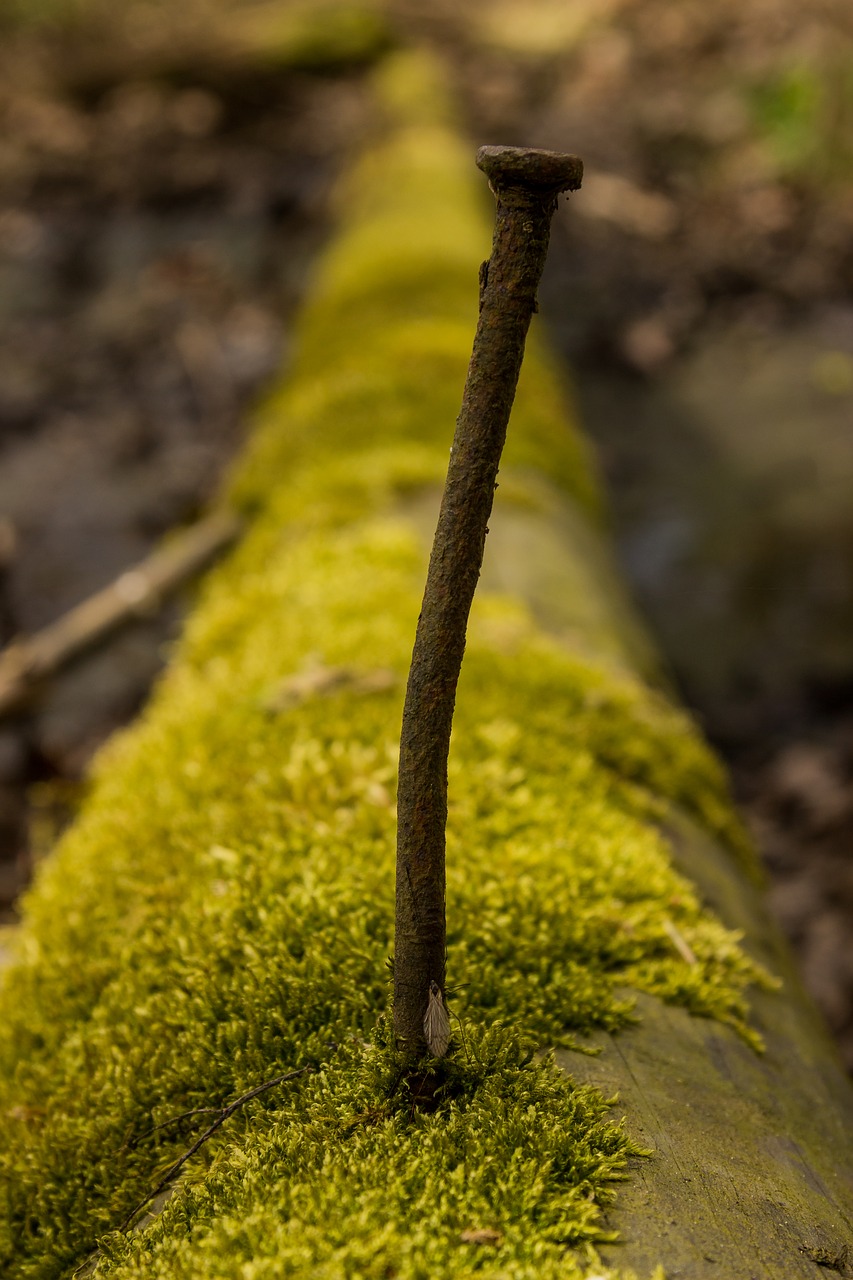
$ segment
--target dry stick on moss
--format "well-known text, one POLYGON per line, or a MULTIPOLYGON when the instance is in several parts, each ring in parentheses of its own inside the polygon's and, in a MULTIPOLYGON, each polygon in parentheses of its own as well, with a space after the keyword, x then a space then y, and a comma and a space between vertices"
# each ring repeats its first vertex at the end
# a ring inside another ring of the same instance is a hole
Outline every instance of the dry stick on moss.
POLYGON ((451 456, 415 641, 403 715, 399 766, 394 981, 394 1026, 398 1043, 415 1057, 427 1050, 424 1022, 433 982, 443 994, 445 983, 445 831, 447 811, 447 760, 457 684, 463 656, 469 613, 481 567, 498 468, 538 286, 547 253, 551 220, 560 192, 580 187, 583 165, 577 157, 532 149, 487 146, 479 150, 476 163, 487 175, 498 205, 491 257, 481 270, 480 314, 451 456))
POLYGON ((219 510, 179 534, 140 563, 123 573, 113 582, 31 637, 15 641, 0 653, 0 716, 19 709, 40 682, 53 675, 75 658, 91 649, 120 627, 136 618, 145 617, 158 610, 160 601, 205 567, 236 539, 242 527, 237 514, 219 510))
MULTIPOLYGON (((169 1168, 155 1188, 131 1210, 122 1223, 118 1230, 125 1231, 139 1212, 170 1185, 187 1162, 237 1110, 261 1094, 285 1082, 303 1075, 315 1069, 310 1064, 265 1082, 248 1091, 220 1110, 217 1118, 193 1144, 169 1168)), ((174 1120, 182 1119, 192 1115, 201 1113, 201 1109, 195 1112, 187 1112, 174 1120)))
POLYGON ((222 1107, 206 1107, 204 1108, 195 1108, 172 1117, 150 1128, 133 1140, 131 1145, 135 1146, 157 1132, 180 1123, 185 1120, 201 1115, 221 1115, 222 1107))

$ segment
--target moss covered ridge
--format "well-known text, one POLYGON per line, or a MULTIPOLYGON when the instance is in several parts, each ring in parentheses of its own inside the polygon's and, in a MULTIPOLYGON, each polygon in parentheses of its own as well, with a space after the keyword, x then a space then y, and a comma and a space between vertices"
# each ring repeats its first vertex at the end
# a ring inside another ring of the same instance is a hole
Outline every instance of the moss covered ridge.
MULTIPOLYGON (((5 973, 0 1001, 0 1274, 30 1280, 70 1275, 100 1241, 95 1274, 144 1280, 285 1277, 575 1277, 602 1272, 593 1247, 607 1237, 603 1214, 635 1148, 598 1093, 573 1083, 534 1049, 631 1022, 630 987, 729 1023, 750 1039, 744 988, 766 978, 674 869, 659 821, 677 805, 734 846, 743 843, 718 766, 684 715, 639 679, 606 600, 574 647, 545 633, 523 601, 485 592, 477 602, 460 688, 450 771, 447 909, 455 1039, 432 1111, 416 1107, 398 1078, 386 1031, 393 900, 394 774, 402 695, 427 555, 411 512, 440 485, 473 330, 478 265, 489 249, 487 210, 471 158, 435 105, 443 100, 425 65, 397 57, 382 72, 387 133, 351 175, 342 206, 342 231, 323 261, 291 376, 263 405, 250 455, 234 480, 233 498, 255 517, 245 543, 210 578, 173 665, 141 720, 100 755, 88 804, 29 894, 15 965, 5 973), (203 1126, 204 1116, 154 1128, 190 1109, 219 1106, 264 1079, 311 1062, 316 1070, 245 1107, 189 1165, 176 1193, 147 1228, 127 1237, 113 1230, 203 1126), (691 965, 672 944, 673 927, 696 956, 691 965)), ((595 526, 598 497, 583 447, 567 420, 557 380, 538 342, 531 341, 497 502, 535 505, 542 477, 595 526)))

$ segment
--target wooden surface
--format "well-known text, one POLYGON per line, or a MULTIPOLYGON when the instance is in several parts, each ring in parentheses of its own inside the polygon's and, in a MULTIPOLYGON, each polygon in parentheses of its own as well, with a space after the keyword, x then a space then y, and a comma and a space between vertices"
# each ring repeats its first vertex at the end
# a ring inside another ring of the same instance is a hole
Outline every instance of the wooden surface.
POLYGON ((645 995, 638 998, 640 1025, 617 1036, 601 1034, 588 1042, 602 1050, 596 1058, 560 1051, 558 1061, 574 1077, 620 1096, 616 1111, 625 1115, 631 1135, 654 1154, 636 1162, 631 1181, 621 1188, 609 1224, 621 1232, 624 1243, 603 1252, 610 1264, 630 1266, 644 1277, 660 1262, 669 1280, 789 1280, 853 1274, 853 1091, 827 1036, 801 991, 784 945, 765 912, 758 892, 745 883, 731 856, 685 820, 678 819, 670 832, 681 864, 726 923, 745 930, 745 946, 784 980, 779 993, 754 993, 754 1022, 766 1040, 766 1054, 758 1055, 727 1028, 645 995))

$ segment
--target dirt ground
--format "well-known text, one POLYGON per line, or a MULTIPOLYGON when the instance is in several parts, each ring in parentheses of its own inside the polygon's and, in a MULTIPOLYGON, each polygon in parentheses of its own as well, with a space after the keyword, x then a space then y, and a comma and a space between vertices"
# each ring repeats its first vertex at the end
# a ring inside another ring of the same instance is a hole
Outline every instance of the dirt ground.
MULTIPOLYGON (((853 18, 847 5, 825 0, 804 10, 787 0, 670 4, 662 0, 539 0, 535 7, 489 0, 419 6, 394 4, 396 34, 437 44, 453 74, 473 141, 523 143, 581 152, 587 165, 584 188, 558 218, 542 300, 543 318, 569 363, 582 416, 598 448, 624 571, 684 694, 727 761, 772 879, 771 901, 800 958, 802 970, 853 1071, 853 585, 853 327, 853 18)), ((325 232, 333 177, 370 124, 362 70, 384 41, 299 67, 237 60, 189 27, 179 39, 28 33, 0 46, 0 589, 0 643, 38 628, 142 558, 165 532, 196 517, 215 491, 225 464, 240 445, 246 407, 287 355, 288 325, 325 232)), ((14 896, 75 805, 91 752, 139 707, 176 633, 183 605, 175 600, 45 687, 27 711, 0 723, 0 903, 9 914, 14 896)))

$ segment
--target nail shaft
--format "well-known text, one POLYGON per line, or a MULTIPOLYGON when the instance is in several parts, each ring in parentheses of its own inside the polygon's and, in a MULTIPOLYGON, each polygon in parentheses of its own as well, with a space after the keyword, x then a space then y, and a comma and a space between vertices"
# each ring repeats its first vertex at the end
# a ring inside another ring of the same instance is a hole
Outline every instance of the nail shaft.
POLYGON ((445 832, 447 813, 447 762, 457 684, 464 652, 468 617, 481 566, 498 469, 537 291, 547 252, 551 221, 559 192, 580 187, 582 164, 576 157, 529 149, 484 146, 477 154, 477 164, 488 176, 498 207, 491 256, 481 271, 481 307, 430 562, 405 699, 399 763, 394 983, 394 1021, 397 1040, 413 1055, 425 1052, 423 1023, 432 983, 445 990, 445 832))

